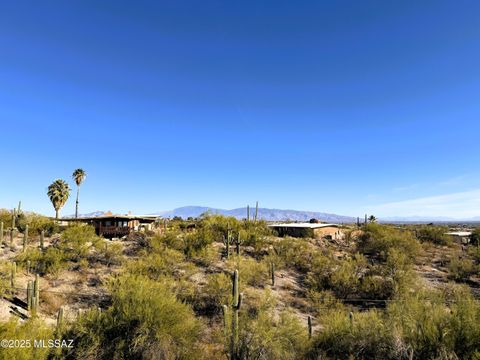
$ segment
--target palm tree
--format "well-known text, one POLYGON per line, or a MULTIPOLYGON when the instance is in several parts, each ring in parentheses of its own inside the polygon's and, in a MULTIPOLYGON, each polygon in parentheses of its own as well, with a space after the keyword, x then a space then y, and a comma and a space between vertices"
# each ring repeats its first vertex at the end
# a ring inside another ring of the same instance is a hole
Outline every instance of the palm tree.
POLYGON ((374 215, 371 215, 368 219, 369 222, 371 223, 375 223, 377 219, 376 218, 374 215))
POLYGON ((59 215, 59 211, 65 204, 68 199, 70 192, 70 187, 64 180, 58 179, 51 184, 48 188, 47 194, 51 201, 56 213, 56 218, 58 221, 59 215))
POLYGON ((78 212, 79 194, 80 186, 83 182, 85 179, 87 174, 86 173, 83 169, 80 168, 73 171, 72 177, 74 180, 77 186, 76 208, 75 213, 75 218, 78 218, 78 212))

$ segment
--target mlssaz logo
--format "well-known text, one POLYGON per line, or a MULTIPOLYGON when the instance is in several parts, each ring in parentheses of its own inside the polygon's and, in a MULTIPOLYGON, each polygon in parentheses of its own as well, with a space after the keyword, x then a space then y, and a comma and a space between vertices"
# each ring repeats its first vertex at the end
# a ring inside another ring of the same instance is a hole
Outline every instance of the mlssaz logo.
POLYGON ((43 340, 34 340, 34 347, 37 348, 73 348, 73 340, 69 339, 69 340, 54 339, 50 339, 46 340, 42 339, 43 340))

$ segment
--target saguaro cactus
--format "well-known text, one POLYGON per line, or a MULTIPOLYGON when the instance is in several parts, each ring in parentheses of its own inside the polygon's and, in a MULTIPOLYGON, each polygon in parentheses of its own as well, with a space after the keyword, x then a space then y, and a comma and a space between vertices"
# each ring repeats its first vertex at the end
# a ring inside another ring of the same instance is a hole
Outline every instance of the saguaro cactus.
POLYGON ((60 330, 62 328, 64 316, 64 311, 63 307, 60 307, 58 311, 57 318, 57 330, 60 330))
POLYGON ((272 262, 270 265, 271 284, 273 286, 275 286, 275 264, 272 262))
POLYGON ((312 320, 311 316, 308 316, 307 320, 308 332, 309 340, 312 336, 312 320))
POLYGON ((239 255, 240 255, 240 246, 243 242, 243 240, 241 238, 240 231, 239 231, 237 236, 235 240, 236 250, 236 254, 239 255))
POLYGON ((4 233, 3 235, 4 229, 4 225, 3 221, 1 222, 0 223, 0 243, 4 244, 3 243, 3 239, 4 233))
POLYGON ((28 226, 27 224, 24 232, 23 241, 23 251, 25 251, 27 246, 28 240, 28 226))
POLYGON ((43 250, 44 250, 44 241, 45 233, 43 229, 40 234, 40 249, 43 250))
POLYGON ((256 201, 256 206, 255 210, 254 221, 257 222, 258 214, 258 201, 256 201))
POLYGON ((32 304, 33 304, 32 308, 34 309, 34 313, 36 314, 39 303, 39 276, 37 273, 35 276, 35 280, 33 285, 32 304))
POLYGON ((226 254, 225 255, 228 260, 230 253, 231 234, 231 233, 229 228, 228 227, 226 238, 224 235, 224 241, 223 241, 225 246, 225 250, 226 254))
POLYGON ((232 307, 232 335, 230 349, 231 347, 231 360, 235 355, 237 350, 238 340, 238 333, 239 321, 238 316, 242 301, 243 294, 239 293, 239 287, 238 289, 239 281, 239 277, 238 270, 235 270, 232 275, 232 292, 233 296, 232 307))
POLYGON ((10 279, 12 291, 13 293, 15 289, 16 267, 16 262, 12 262, 11 275, 11 279, 10 279))
POLYGON ((14 229, 16 226, 16 211, 14 208, 12 211, 12 224, 11 228, 14 229))
POLYGON ((247 222, 251 221, 250 220, 250 208, 248 204, 247 206, 247 222))
POLYGON ((33 287, 33 283, 32 281, 28 281, 27 286, 27 310, 30 311, 32 310, 32 299, 33 287))
MULTIPOLYGON (((229 343, 229 347, 228 351, 230 360, 233 360, 237 358, 236 356, 238 348, 239 324, 239 318, 238 316, 242 301, 243 297, 243 293, 239 293, 239 277, 238 270, 235 270, 232 274, 232 300, 231 309, 232 307, 231 316, 231 329, 229 343)), ((229 313, 228 308, 225 304, 222 308, 224 319, 224 329, 226 338, 228 337, 229 313)))

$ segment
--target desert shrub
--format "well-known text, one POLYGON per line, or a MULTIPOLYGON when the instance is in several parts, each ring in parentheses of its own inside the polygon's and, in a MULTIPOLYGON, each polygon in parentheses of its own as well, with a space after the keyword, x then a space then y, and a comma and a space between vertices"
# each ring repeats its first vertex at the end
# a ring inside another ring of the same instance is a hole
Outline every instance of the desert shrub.
POLYGON ((362 277, 367 270, 367 261, 362 255, 357 254, 352 258, 337 260, 331 256, 327 256, 317 253, 313 259, 311 269, 307 276, 307 283, 310 288, 317 291, 328 290, 332 290, 338 297, 343 298, 358 293, 360 286, 362 277))
POLYGON ((310 269, 310 264, 312 261, 312 250, 308 243, 305 240, 296 238, 289 237, 285 237, 277 241, 272 245, 274 253, 280 258, 282 258, 283 266, 290 267, 295 267, 300 271, 305 272, 310 269))
POLYGON ((472 233, 470 237, 470 243, 473 245, 480 245, 480 228, 475 228, 472 233))
POLYGON ((195 263, 202 265, 207 267, 214 264, 215 262, 219 260, 220 256, 219 250, 210 244, 203 248, 198 251, 192 259, 195 263))
POLYGON ((123 248, 122 244, 114 242, 104 241, 103 245, 98 245, 99 254, 103 259, 108 266, 113 265, 119 265, 122 260, 123 248))
POLYGON ((43 275, 46 274, 58 275, 61 270, 68 267, 68 257, 61 249, 54 247, 49 247, 43 252, 35 248, 28 248, 26 251, 19 254, 15 257, 16 263, 26 269, 28 262, 30 262, 30 267, 43 275))
POLYGON ((395 292, 394 287, 394 283, 391 278, 386 278, 381 276, 375 275, 370 275, 372 276, 367 276, 362 279, 362 282, 359 288, 359 293, 361 298, 365 299, 386 300, 392 298, 395 292))
POLYGON ((418 292, 414 295, 405 297, 400 301, 395 301, 388 305, 387 312, 389 322, 396 328, 397 334, 403 344, 399 348, 408 349, 413 352, 414 358, 426 359, 441 358, 447 354, 453 352, 452 347, 452 335, 449 325, 451 318, 451 314, 449 310, 445 305, 443 296, 439 292, 433 291, 418 292))
POLYGON ((420 227, 421 228, 416 229, 416 235, 418 239, 422 242, 430 242, 439 245, 452 245, 452 240, 450 236, 444 234, 448 231, 448 227, 444 226, 425 225, 420 227))
POLYGON ((310 289, 307 293, 307 297, 311 304, 312 308, 311 310, 316 314, 322 314, 325 309, 330 310, 335 309, 339 310, 344 309, 343 303, 339 300, 338 300, 333 291, 329 290, 324 290, 318 291, 310 289))
POLYGON ((450 324, 451 334, 454 335, 453 343, 453 347, 457 356, 462 359, 476 359, 480 358, 480 305, 478 301, 474 299, 469 289, 465 287, 456 286, 452 289, 453 293, 450 300, 453 303, 450 307, 452 315, 450 324))
POLYGON ((239 272, 240 276, 240 286, 243 286, 245 284, 252 286, 259 287, 263 287, 267 282, 268 272, 268 268, 266 263, 261 261, 257 261, 252 258, 248 258, 241 256, 236 256, 229 259, 226 263, 227 269, 232 273, 236 268, 239 272))
POLYGON ((162 234, 158 234, 152 237, 148 238, 147 243, 148 241, 148 248, 154 251, 162 250, 166 246, 175 250, 182 251, 183 253, 184 248, 184 244, 182 240, 179 236, 180 233, 173 231, 162 234))
POLYGON ((471 275, 478 274, 479 268, 472 260, 465 258, 452 258, 448 265, 449 276, 456 281, 464 281, 468 280, 471 275))
POLYGON ((202 230, 186 234, 182 236, 183 244, 183 251, 187 257, 187 258, 191 258, 196 255, 213 242, 214 237, 210 234, 209 230, 202 229, 202 230))
POLYGON ((33 319, 23 322, 18 321, 14 316, 9 321, 0 323, 0 339, 25 340, 29 340, 31 345, 30 347, 26 347, 24 342, 24 348, 19 345, 14 347, 4 348, 0 352, 0 359, 11 360, 11 359, 20 360, 28 360, 33 359, 40 360, 50 358, 53 352, 52 350, 46 347, 34 347, 34 339, 54 339, 53 330, 51 327, 47 327, 43 321, 39 319, 33 319))
POLYGON ((143 275, 152 279, 159 279, 163 276, 174 276, 178 277, 185 272, 184 268, 189 265, 185 261, 185 256, 181 252, 168 248, 164 248, 163 251, 153 253, 141 257, 137 260, 130 261, 126 267, 127 271, 133 274, 143 275))
POLYGON ((75 339, 75 349, 66 349, 62 358, 73 359, 84 359, 88 358, 103 359, 193 359, 202 358, 197 345, 200 334, 200 323, 195 317, 189 306, 177 300, 176 296, 166 284, 143 277, 128 275, 117 277, 111 284, 112 306, 103 312, 92 311, 84 315, 67 330, 63 337, 75 339))
POLYGON ((61 237, 61 241, 60 246, 64 252, 69 253, 72 260, 76 261, 87 255, 92 248, 94 248, 103 242, 102 238, 96 235, 94 227, 89 225, 81 224, 74 224, 66 228, 61 237))
POLYGON ((237 355, 237 359, 263 359, 267 360, 286 359, 301 359, 304 351, 307 340, 307 332, 305 324, 301 324, 298 319, 291 313, 287 311, 282 311, 278 316, 274 316, 273 311, 260 311, 254 319, 248 319, 246 315, 240 318, 241 325, 237 355))
POLYGON ((373 223, 367 225, 365 230, 359 235, 357 244, 358 250, 362 253, 376 255, 384 260, 391 249, 396 249, 400 251, 410 258, 414 258, 418 253, 420 249, 420 245, 410 231, 402 231, 391 226, 373 223))
POLYGON ((203 303, 201 307, 206 310, 212 309, 219 310, 223 305, 231 303, 230 302, 232 290, 232 283, 231 278, 228 274, 222 273, 208 275, 206 284, 202 290, 202 297, 203 303))
POLYGON ((323 329, 316 334, 312 340, 312 343, 307 355, 308 359, 317 359, 326 357, 330 359, 344 359, 348 358, 361 359, 389 359, 393 358, 391 353, 392 349, 393 337, 391 330, 386 324, 384 317, 380 312, 373 310, 366 312, 355 312, 351 318, 347 311, 336 310, 332 310, 325 313, 319 320, 322 325, 323 329))
POLYGON ((10 263, 6 261, 1 261, 0 264, 0 297, 5 295, 8 292, 11 285, 10 281, 12 269, 13 267, 12 263, 10 263))
POLYGON ((330 276, 329 280, 331 289, 341 298, 345 298, 350 294, 357 292, 360 285, 360 280, 367 269, 367 261, 362 255, 356 254, 354 258, 349 258, 339 261, 336 269, 330 276))

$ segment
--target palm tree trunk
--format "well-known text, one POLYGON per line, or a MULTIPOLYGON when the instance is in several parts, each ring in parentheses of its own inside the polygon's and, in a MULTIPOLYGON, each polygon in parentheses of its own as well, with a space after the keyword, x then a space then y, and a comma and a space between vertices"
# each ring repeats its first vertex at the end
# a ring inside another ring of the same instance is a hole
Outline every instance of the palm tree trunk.
POLYGON ((78 185, 77 190, 76 205, 75 218, 78 218, 78 207, 79 199, 78 201, 79 197, 79 191, 80 187, 78 185))
POLYGON ((58 222, 59 214, 59 209, 55 209, 56 213, 56 219, 58 222))

